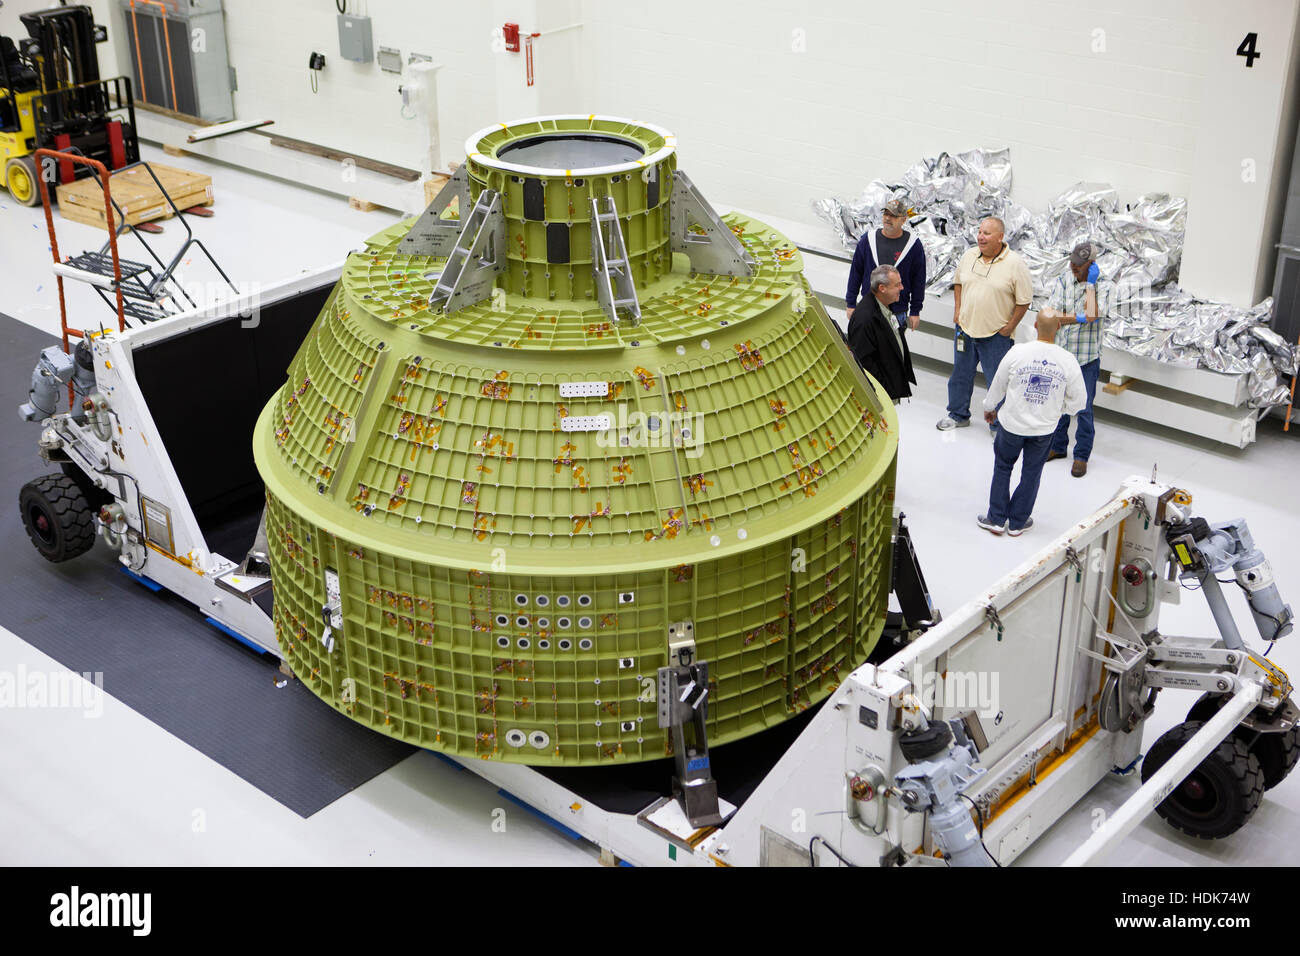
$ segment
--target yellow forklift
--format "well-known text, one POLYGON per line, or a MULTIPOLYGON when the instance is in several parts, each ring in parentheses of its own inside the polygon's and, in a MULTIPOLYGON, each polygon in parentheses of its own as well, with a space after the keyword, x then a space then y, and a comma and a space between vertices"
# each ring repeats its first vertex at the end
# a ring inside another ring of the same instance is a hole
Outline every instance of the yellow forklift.
MULTIPOLYGON (((140 159, 130 80, 124 76, 101 80, 95 46, 106 39, 105 27, 94 25, 91 7, 84 5, 70 5, 24 14, 19 18, 29 35, 16 41, 0 35, 0 160, 3 164, 3 183, 15 201, 32 207, 41 201, 34 152, 40 148, 79 152, 116 170, 140 159)), ((61 184, 92 173, 87 166, 50 160, 44 175, 48 184, 61 184)))

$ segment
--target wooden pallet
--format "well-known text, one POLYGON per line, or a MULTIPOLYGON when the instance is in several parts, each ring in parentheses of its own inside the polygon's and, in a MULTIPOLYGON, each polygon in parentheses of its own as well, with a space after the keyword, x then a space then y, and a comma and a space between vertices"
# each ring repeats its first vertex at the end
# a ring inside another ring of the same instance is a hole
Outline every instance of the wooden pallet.
MULTIPOLYGON (((111 192, 128 224, 132 225, 172 217, 172 211, 148 172, 142 166, 111 174, 111 192)), ((89 178, 56 187, 61 216, 72 221, 107 228, 102 189, 94 178, 89 178)), ((211 176, 151 162, 151 168, 177 207, 183 210, 197 205, 208 206, 214 202, 211 176)))
POLYGON ((1102 388, 1104 393, 1111 395, 1117 395, 1121 394, 1136 383, 1138 380, 1128 376, 1117 375, 1112 373, 1108 382, 1103 384, 1102 388))

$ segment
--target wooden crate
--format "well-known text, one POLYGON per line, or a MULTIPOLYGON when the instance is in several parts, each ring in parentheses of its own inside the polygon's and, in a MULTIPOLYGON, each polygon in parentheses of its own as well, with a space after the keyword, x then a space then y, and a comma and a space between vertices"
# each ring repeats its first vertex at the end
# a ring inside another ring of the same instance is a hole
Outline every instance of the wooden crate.
MULTIPOLYGON (((129 225, 171 217, 172 212, 152 178, 144 168, 137 167, 112 174, 110 185, 113 197, 129 225)), ((94 178, 89 178, 56 187, 61 216, 69 220, 106 228, 106 219, 102 189, 94 178)), ((211 176, 151 162, 151 168, 177 207, 182 210, 197 205, 211 205, 214 201, 211 176)))
POLYGON ((426 209, 432 203, 434 199, 451 177, 443 174, 435 173, 425 180, 423 184, 424 190, 424 197, 426 209))

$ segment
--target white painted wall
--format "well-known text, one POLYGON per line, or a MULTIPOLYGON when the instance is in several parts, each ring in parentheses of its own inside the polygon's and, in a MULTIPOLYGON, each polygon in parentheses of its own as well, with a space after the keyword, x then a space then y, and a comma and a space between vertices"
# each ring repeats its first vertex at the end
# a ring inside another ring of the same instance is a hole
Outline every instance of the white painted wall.
MULTIPOLYGON (((521 34, 540 33, 533 41, 534 86, 528 87, 526 69, 527 45, 522 39, 519 54, 494 49, 493 64, 497 97, 497 113, 474 126, 471 132, 497 121, 508 121, 537 115, 593 112, 587 105, 589 97, 581 80, 591 45, 585 25, 578 29, 561 29, 582 23, 580 0, 493 0, 491 24, 497 29, 507 22, 520 24, 521 34)), ((456 141, 459 147, 465 141, 462 136, 456 141)))
POLYGON ((1099 0, 1086 4, 1045 3, 1040 0, 907 0, 833 0, 816 5, 760 0, 741 5, 666 0, 648 22, 634 6, 594 2, 586 6, 607 39, 595 53, 604 60, 601 107, 618 102, 624 111, 649 112, 676 130, 683 148, 703 154, 689 162, 698 183, 736 203, 804 217, 808 197, 855 193, 873 177, 890 178, 923 155, 978 146, 1010 145, 1016 172, 1016 199, 1039 208, 1063 188, 1081 179, 1110 181, 1128 196, 1157 188, 1186 194, 1190 183, 1207 27, 1220 6, 1217 0, 1174 2, 1099 0), (658 74, 653 84, 641 78, 651 68, 658 74), (794 50, 802 29, 804 53, 794 50))
MULTIPOLYGON (((422 168, 427 146, 418 119, 402 117, 399 86, 413 79, 408 66, 401 75, 385 73, 374 63, 353 63, 339 56, 337 13, 334 0, 224 0, 228 59, 237 72, 238 89, 233 97, 237 117, 274 119, 273 132, 413 168, 422 168), (312 93, 307 62, 311 51, 324 52, 327 64, 318 77, 318 93, 312 93)), ((464 138, 497 115, 489 4, 454 4, 444 0, 349 0, 349 13, 364 13, 368 1, 375 47, 397 47, 405 62, 411 52, 426 54, 443 67, 436 78, 445 158, 458 159, 464 138)), ((98 46, 102 76, 132 73, 118 0, 89 0, 97 22, 109 26, 110 42, 98 46)), ((0 10, 0 33, 15 37, 27 35, 18 18, 20 13, 52 7, 54 0, 9 0, 0 10)))
MULTIPOLYGON (((982 146, 1010 145, 1015 169, 1014 198, 1036 210, 1077 180, 1110 181, 1125 201, 1154 190, 1189 198, 1189 236, 1182 282, 1193 291, 1245 304, 1266 291, 1293 126, 1298 0, 1082 0, 1076 4, 1043 0, 711 0, 661 0, 651 8, 618 0, 350 0, 373 17, 375 44, 430 54, 445 67, 437 74, 444 158, 455 159, 466 135, 484 125, 541 112, 612 113, 651 120, 678 133, 683 166, 714 201, 812 223, 809 200, 829 195, 855 196, 872 177, 892 178, 921 156, 982 146), (525 87, 523 54, 494 52, 491 31, 508 20, 545 34, 535 42, 536 86, 525 87), (1262 56, 1249 71, 1234 53, 1243 35, 1258 31, 1262 56), (1256 159, 1256 182, 1240 183, 1240 159, 1256 159), (1220 209, 1233 208, 1233 242, 1224 242, 1220 209), (546 34, 575 21, 582 30, 546 34)), ((237 116, 274 119, 280 133, 403 165, 419 166, 424 142, 417 123, 399 116, 398 77, 338 57, 334 6, 330 0, 225 0, 231 62, 238 69, 237 116), (305 63, 313 48, 328 57, 317 96, 311 93, 305 63)), ((51 0, 11 0, 0 12, 2 25, 51 0)))
POLYGON ((9 0, 0 9, 0 35, 9 36, 17 43, 18 39, 27 35, 19 20, 19 14, 39 9, 47 8, 50 4, 39 2, 35 0, 9 0))
POLYGON ((1193 165, 1194 188, 1189 196, 1187 234, 1180 283, 1203 297, 1250 305, 1270 294, 1295 134, 1297 52, 1300 48, 1300 22, 1294 5, 1276 0, 1237 0, 1221 9, 1213 35, 1217 43, 1206 57, 1210 64, 1202 85, 1197 148, 1193 165), (1260 55, 1249 69, 1235 50, 1249 32, 1258 33, 1256 48, 1260 55))
MULTIPOLYGON (((401 75, 382 72, 375 63, 359 65, 339 56, 337 14, 333 0, 224 0, 229 62, 237 70, 238 88, 234 96, 237 117, 274 119, 273 132, 417 169, 425 146, 418 122, 402 118, 398 87, 412 78, 408 67, 401 75), (318 94, 311 91, 307 60, 312 51, 324 52, 327 65, 318 78, 318 94)), ((497 3, 454 3, 449 0, 349 0, 349 13, 369 13, 372 19, 374 45, 400 49, 404 63, 411 52, 426 54, 444 67, 438 72, 439 102, 445 157, 455 159, 466 136, 497 118, 497 82, 491 34, 497 3)), ((130 59, 119 24, 118 0, 82 0, 94 8, 96 22, 109 25, 110 42, 99 46, 102 75, 130 74, 130 59)), ((18 19, 20 13, 52 7, 57 0, 8 0, 0 10, 0 33, 15 37, 26 35, 18 19)), ((522 54, 518 59, 519 87, 524 86, 522 54)), ((572 49, 563 50, 567 59, 575 55, 572 49)))
POLYGON ((895 177, 920 156, 981 146, 1011 146, 1017 200, 1040 212, 1059 191, 1080 180, 1111 182, 1129 202, 1146 191, 1166 191, 1189 198, 1192 230, 1183 283, 1194 291, 1248 304, 1264 292, 1271 255, 1270 184, 1286 146, 1278 139, 1297 11, 1297 0, 1092 0, 1078 4, 1033 0, 827 0, 815 4, 769 0, 702 4, 696 0, 662 0, 649 18, 638 5, 585 0, 596 77, 593 109, 650 118, 678 133, 682 163, 709 197, 802 220, 810 219, 808 200, 828 195, 855 196, 870 179, 895 177), (1232 179, 1239 179, 1238 131, 1247 137, 1259 168, 1250 201, 1234 203, 1234 237, 1249 237, 1228 255, 1216 207, 1232 185, 1224 176, 1225 153, 1232 153, 1232 179), (1259 31, 1275 74, 1260 60, 1248 71, 1234 50, 1249 30, 1259 31))
MULTIPOLYGON (((276 133, 419 169, 424 146, 418 122, 402 118, 398 86, 410 80, 409 67, 402 76, 382 72, 377 65, 353 63, 339 57, 335 5, 330 0, 225 0, 229 56, 237 71, 236 115, 242 118, 273 118, 276 133), (311 92, 306 62, 313 49, 325 53, 327 65, 320 75, 317 95, 311 92)), ((349 0, 348 12, 367 14, 372 18, 374 45, 399 48, 405 61, 411 52, 424 53, 443 66, 437 73, 440 124, 444 159, 458 161, 467 135, 502 118, 568 109, 575 99, 573 63, 580 57, 581 30, 535 39, 535 86, 527 88, 523 54, 502 54, 494 51, 493 30, 509 19, 530 30, 546 30, 579 20, 577 0, 497 0, 469 3, 446 0, 349 0)))
MULTIPOLYGON (((339 56, 337 13, 333 3, 320 0, 225 0, 229 56, 237 72, 236 115, 242 118, 269 118, 275 120, 274 132, 404 166, 419 167, 424 141, 417 121, 402 118, 398 87, 409 79, 409 70, 400 76, 381 71, 375 63, 352 63, 339 56), (319 75, 318 93, 311 92, 307 60, 312 50, 325 53, 326 65, 319 75)), ((436 74, 445 158, 455 158, 459 150, 451 147, 496 111, 490 47, 490 24, 487 5, 425 0, 351 0, 348 12, 368 12, 372 20, 374 45, 400 49, 404 62, 412 51, 430 56, 444 67, 436 74)))

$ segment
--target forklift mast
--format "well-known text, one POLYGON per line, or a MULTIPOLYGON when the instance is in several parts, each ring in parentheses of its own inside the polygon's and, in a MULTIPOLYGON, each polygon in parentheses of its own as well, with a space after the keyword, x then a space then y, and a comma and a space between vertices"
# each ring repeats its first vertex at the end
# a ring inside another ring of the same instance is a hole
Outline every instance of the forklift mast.
MULTIPOLYGON (((29 35, 15 42, 0 37, 0 129, 22 137, 18 124, 18 93, 30 93, 31 132, 20 146, 9 146, 10 164, 23 163, 28 170, 23 180, 34 183, 37 171, 28 156, 38 148, 77 152, 104 163, 109 169, 117 169, 139 160, 132 91, 126 76, 102 80, 95 46, 107 38, 104 28, 95 26, 92 7, 81 3, 21 14, 18 18, 29 35)), ((89 173, 91 169, 46 159, 49 168, 44 175, 49 182, 66 183, 89 173)), ((24 202, 33 202, 36 194, 29 191, 24 202)))
POLYGON ((92 9, 85 5, 74 5, 23 14, 18 17, 30 36, 21 42, 29 60, 38 71, 41 90, 45 92, 98 81, 100 76, 96 49, 96 32, 92 9))

